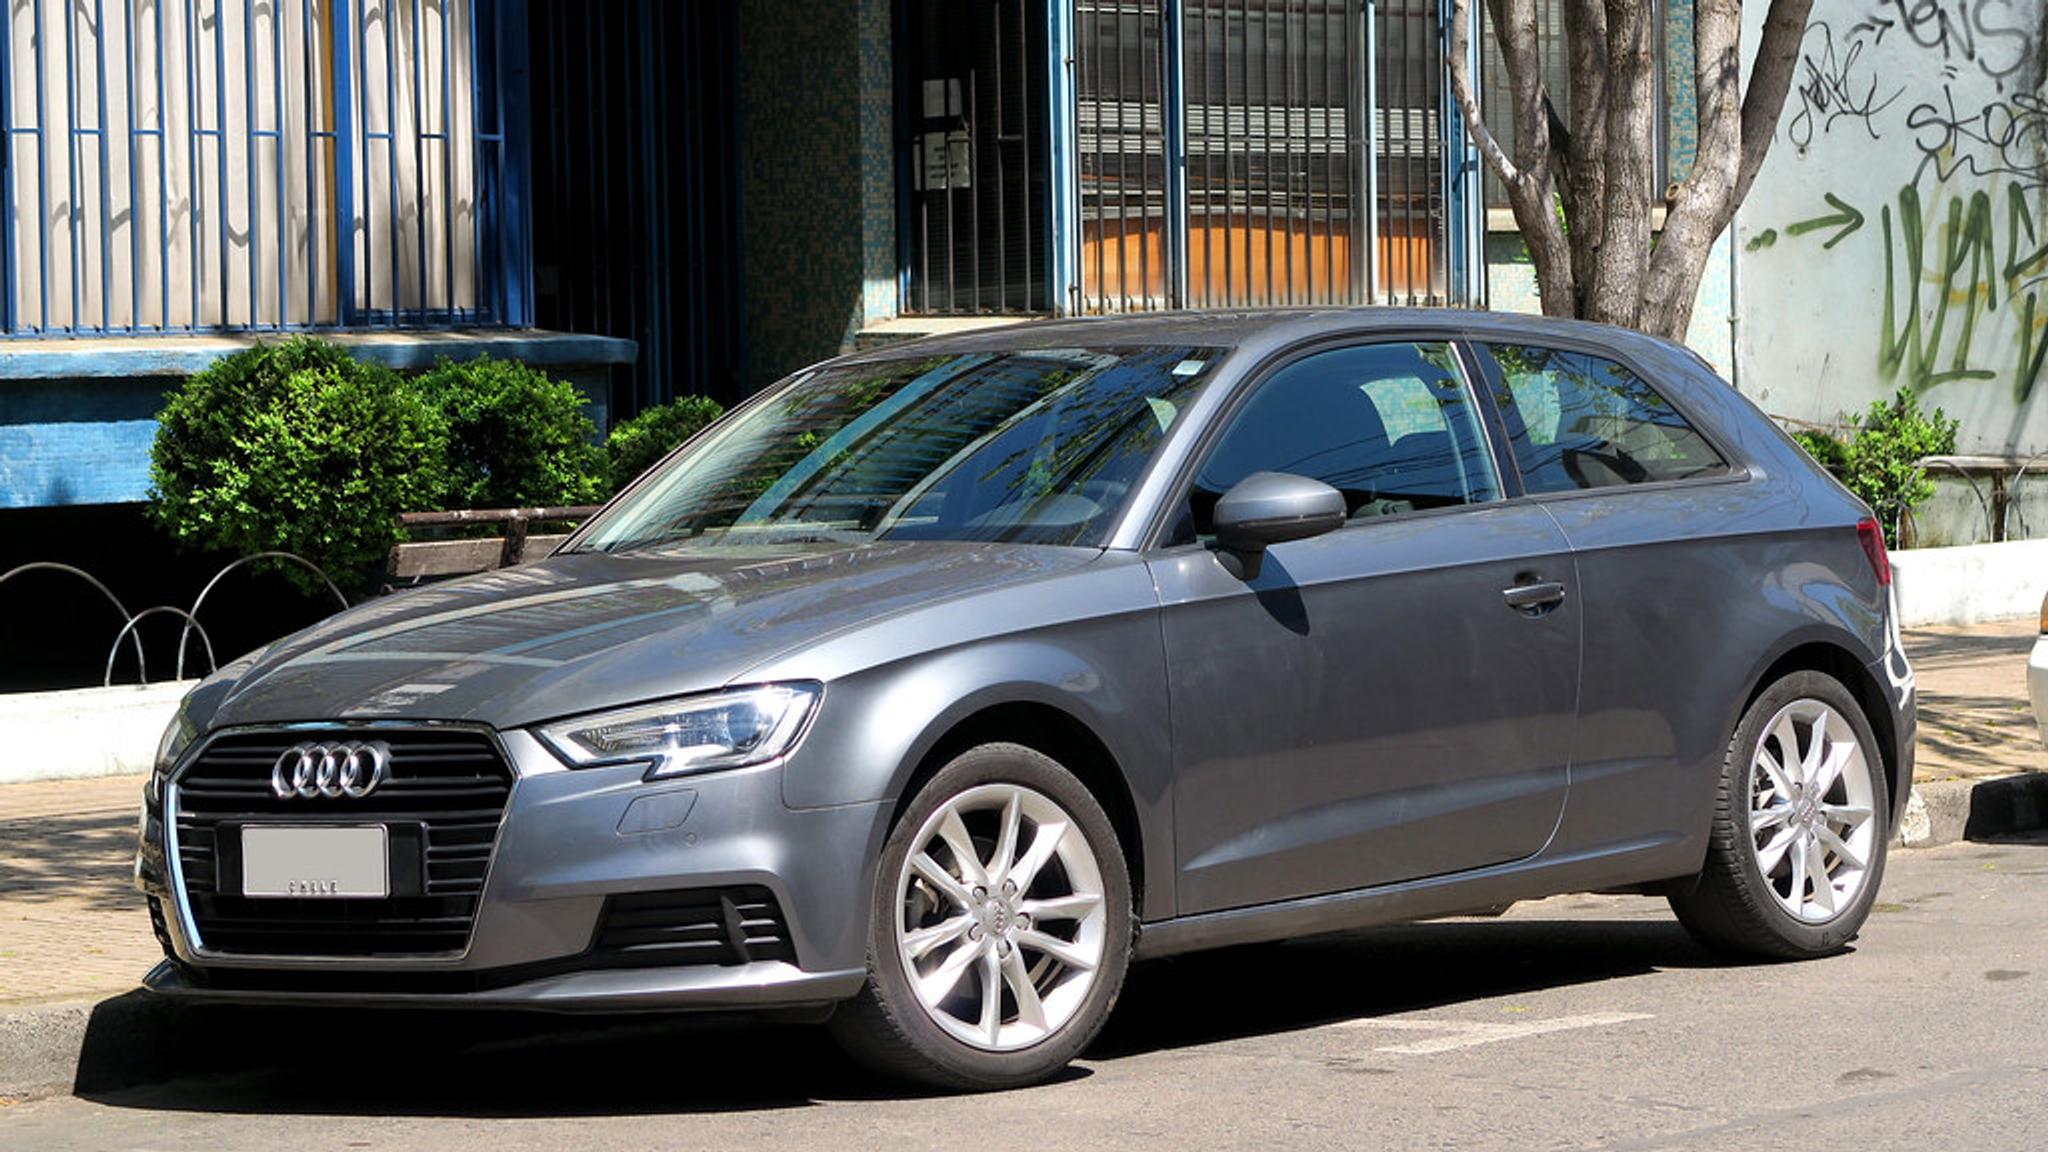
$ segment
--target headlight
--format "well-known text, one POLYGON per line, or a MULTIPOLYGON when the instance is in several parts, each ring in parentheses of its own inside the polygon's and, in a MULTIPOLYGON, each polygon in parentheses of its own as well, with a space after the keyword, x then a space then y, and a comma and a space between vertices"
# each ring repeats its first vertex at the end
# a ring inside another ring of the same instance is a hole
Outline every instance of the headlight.
POLYGON ((753 687, 644 705, 552 723, 537 729, 538 736, 572 768, 639 763, 649 765, 648 779, 759 764, 782 756, 793 746, 823 691, 817 683, 793 683, 753 687))
POLYGON ((182 703, 161 738, 147 786, 146 800, 154 806, 162 803, 162 788, 176 761, 192 743, 196 733, 187 716, 182 703))

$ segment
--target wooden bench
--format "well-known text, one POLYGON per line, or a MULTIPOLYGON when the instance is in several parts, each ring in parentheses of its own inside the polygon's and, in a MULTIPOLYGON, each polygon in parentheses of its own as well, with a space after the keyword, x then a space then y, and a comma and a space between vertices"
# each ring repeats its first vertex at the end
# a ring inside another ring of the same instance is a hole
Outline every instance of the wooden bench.
POLYGON ((387 564, 391 580, 410 583, 490 571, 545 557, 568 536, 568 530, 534 534, 530 529, 533 524, 560 524, 570 528, 598 511, 598 506, 464 510, 406 513, 397 518, 401 529, 434 531, 475 526, 503 525, 501 536, 406 541, 393 547, 387 564))

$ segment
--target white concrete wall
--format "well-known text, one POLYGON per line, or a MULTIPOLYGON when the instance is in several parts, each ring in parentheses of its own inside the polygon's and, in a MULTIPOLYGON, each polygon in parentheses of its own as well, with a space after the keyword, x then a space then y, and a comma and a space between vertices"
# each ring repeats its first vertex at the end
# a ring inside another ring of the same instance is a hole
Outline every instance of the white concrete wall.
POLYGON ((1903 628, 1935 624, 1963 624, 2036 615, 2048 590, 2048 539, 1993 544, 1904 550, 1891 553, 1896 603, 1903 628))
POLYGON ((181 699, 197 683, 196 679, 150 685, 33 693, 0 694, 0 784, 148 772, 159 743, 181 699))
MULTIPOLYGON (((2048 43, 2048 0, 1815 0, 1796 76, 1768 160, 1736 222, 1737 365, 1741 387, 1773 414, 1824 423, 1909 385, 1960 421, 1962 452, 2029 454, 2048 449, 2048 43)), ((1768 5, 1744 5, 1746 47, 1754 49, 1768 5)))

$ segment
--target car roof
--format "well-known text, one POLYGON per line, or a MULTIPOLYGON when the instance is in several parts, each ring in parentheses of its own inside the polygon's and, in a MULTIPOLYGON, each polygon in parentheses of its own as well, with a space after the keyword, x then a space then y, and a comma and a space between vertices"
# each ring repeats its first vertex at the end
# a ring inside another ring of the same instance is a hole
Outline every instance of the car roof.
POLYGON ((886 345, 846 358, 853 362, 920 355, 1075 347, 1190 345, 1270 350, 1320 336, 1350 334, 1447 333, 1479 339, 1513 338, 1563 340, 1612 348, 1645 359, 1691 355, 1673 343, 1614 326, 1537 315, 1444 308, 1373 307, 1352 308, 1167 311, 1041 320, 981 328, 886 345))

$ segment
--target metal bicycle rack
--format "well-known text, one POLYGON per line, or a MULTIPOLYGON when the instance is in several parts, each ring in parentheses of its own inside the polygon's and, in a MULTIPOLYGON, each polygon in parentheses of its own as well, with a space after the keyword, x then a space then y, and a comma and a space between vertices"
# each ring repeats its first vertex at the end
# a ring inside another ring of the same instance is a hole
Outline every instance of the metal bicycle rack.
POLYGON ((2029 538, 2030 533, 2019 491, 2030 476, 2048 472, 2048 449, 2025 458, 2005 456, 1961 455, 1928 456, 1919 461, 1920 466, 1930 472, 1936 471, 1961 477, 1976 497, 1985 517, 1986 533, 1990 542, 2029 538), (1988 483, 1979 484, 1980 477, 1988 483))
POLYGON ((161 604, 131 612, 107 585, 82 568, 51 561, 32 561, 0 573, 0 585, 30 572, 49 571, 83 580, 97 590, 123 619, 108 652, 101 687, 112 687, 114 669, 123 641, 130 642, 136 657, 140 685, 150 683, 145 650, 137 624, 151 616, 168 615, 182 620, 172 680, 184 679, 188 638, 196 632, 201 640, 210 673, 219 667, 212 640, 198 618, 199 610, 223 578, 235 570, 260 560, 286 561, 304 568, 317 576, 344 610, 351 604, 323 569, 306 559, 290 552, 269 551, 238 558, 217 571, 187 608, 161 604))

